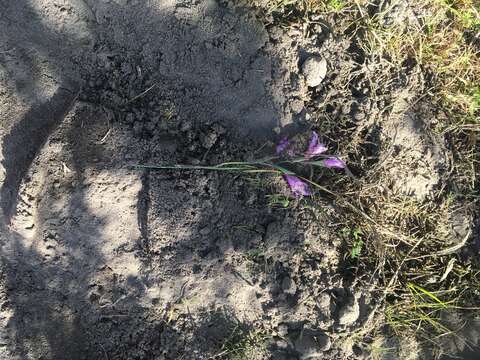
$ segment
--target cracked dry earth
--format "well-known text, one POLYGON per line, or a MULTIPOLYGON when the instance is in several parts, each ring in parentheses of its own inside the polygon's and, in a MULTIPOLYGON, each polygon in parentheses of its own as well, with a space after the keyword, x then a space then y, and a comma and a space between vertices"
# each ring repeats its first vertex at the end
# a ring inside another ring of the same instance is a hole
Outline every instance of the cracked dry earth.
MULTIPOLYGON (((287 211, 268 207, 266 196, 274 191, 235 175, 200 172, 155 172, 137 169, 132 165, 150 163, 218 163, 257 156, 272 147, 280 132, 297 133, 305 128, 310 116, 305 107, 310 98, 311 87, 352 66, 345 52, 348 44, 334 40, 325 32, 306 39, 300 31, 265 26, 255 18, 254 11, 236 3, 181 0, 2 0, 0 16, 0 225, 0 359, 226 359, 235 356, 246 359, 360 359, 369 357, 362 345, 348 339, 353 330, 361 328, 375 304, 369 293, 340 277, 340 241, 330 229, 336 209, 325 201, 320 211, 293 208, 287 211), (326 72, 303 76, 300 65, 312 55, 326 72)), ((287 191, 281 183, 272 185, 276 192, 287 191)), ((432 184, 422 183, 422 191, 427 191, 432 184)))

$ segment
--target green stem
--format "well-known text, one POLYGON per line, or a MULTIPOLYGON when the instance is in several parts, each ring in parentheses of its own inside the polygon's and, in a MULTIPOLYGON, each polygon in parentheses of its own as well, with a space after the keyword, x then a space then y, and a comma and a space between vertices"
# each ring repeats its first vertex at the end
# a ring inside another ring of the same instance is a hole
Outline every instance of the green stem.
POLYGON ((183 165, 172 165, 168 166, 158 165, 133 165, 138 168, 153 169, 158 169, 181 170, 201 170, 224 171, 241 171, 250 170, 243 167, 227 167, 209 166, 205 166, 183 165))

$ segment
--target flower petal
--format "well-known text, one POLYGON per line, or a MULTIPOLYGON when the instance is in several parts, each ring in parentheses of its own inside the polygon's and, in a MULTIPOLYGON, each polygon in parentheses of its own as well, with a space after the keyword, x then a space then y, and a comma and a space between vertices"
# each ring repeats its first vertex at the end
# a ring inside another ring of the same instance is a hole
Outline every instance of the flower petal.
POLYGON ((298 178, 298 177, 291 175, 284 174, 283 176, 285 180, 290 188, 292 192, 296 197, 305 196, 311 196, 312 192, 308 184, 298 178))
POLYGON ((323 165, 328 168, 335 168, 342 169, 346 168, 346 165, 344 161, 336 157, 330 157, 330 158, 323 160, 323 165))
POLYGON ((285 137, 280 140, 281 141, 277 144, 276 149, 276 154, 279 155, 287 149, 287 148, 290 144, 289 139, 286 137, 285 137))
POLYGON ((327 149, 327 148, 323 143, 319 143, 319 139, 318 134, 314 131, 312 131, 312 136, 307 150, 305 154, 306 157, 308 158, 324 153, 327 149))

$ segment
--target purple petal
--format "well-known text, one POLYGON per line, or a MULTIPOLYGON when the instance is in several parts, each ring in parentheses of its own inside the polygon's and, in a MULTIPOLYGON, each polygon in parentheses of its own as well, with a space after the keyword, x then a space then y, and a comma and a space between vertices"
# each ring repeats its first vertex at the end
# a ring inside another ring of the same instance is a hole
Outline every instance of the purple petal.
POLYGON ((346 166, 345 162, 340 159, 336 157, 330 157, 332 158, 325 159, 323 162, 324 166, 328 168, 333 168, 344 169, 346 166))
POLYGON ((324 153, 327 149, 327 148, 323 143, 319 143, 319 139, 318 134, 314 131, 312 131, 312 136, 307 150, 305 154, 307 158, 308 158, 324 153))
POLYGON ((277 144, 276 149, 276 154, 279 155, 286 150, 290 143, 287 137, 285 137, 280 140, 281 141, 277 144))
POLYGON ((290 188, 292 192, 296 197, 303 196, 308 196, 312 195, 311 189, 310 188, 307 183, 304 182, 297 177, 296 176, 284 174, 283 176, 285 180, 290 188))

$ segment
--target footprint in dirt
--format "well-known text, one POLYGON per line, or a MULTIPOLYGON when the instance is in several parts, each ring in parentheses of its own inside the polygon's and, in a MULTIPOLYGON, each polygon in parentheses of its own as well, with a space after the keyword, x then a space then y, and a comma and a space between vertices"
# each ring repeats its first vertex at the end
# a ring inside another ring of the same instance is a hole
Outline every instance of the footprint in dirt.
MULTIPOLYGON (((236 177, 208 173, 160 174, 137 171, 131 165, 142 163, 217 162, 248 157, 271 140, 276 127, 299 123, 304 115, 287 104, 292 97, 301 98, 307 89, 294 70, 276 57, 264 27, 245 9, 211 1, 25 1, 13 0, 4 2, 0 22, 0 66, 1 148, 0 203, 2 210, 0 308, 0 357, 12 359, 200 359, 217 354, 226 339, 202 342, 191 337, 199 331, 195 324, 212 308, 227 307, 250 323, 263 316, 263 303, 283 301, 281 296, 273 300, 267 286, 261 287, 244 266, 245 253, 263 248, 269 224, 276 222, 277 236, 269 256, 283 262, 282 269, 288 276, 289 251, 303 240, 292 218, 281 225, 286 213, 268 211, 261 190, 236 177)), ((257 358, 268 358, 268 354, 258 354, 257 358)))

